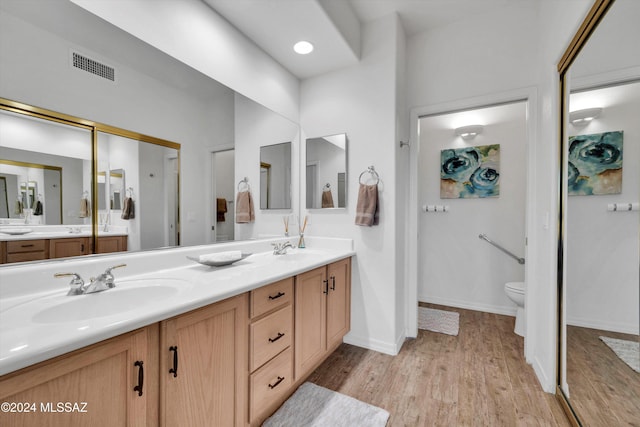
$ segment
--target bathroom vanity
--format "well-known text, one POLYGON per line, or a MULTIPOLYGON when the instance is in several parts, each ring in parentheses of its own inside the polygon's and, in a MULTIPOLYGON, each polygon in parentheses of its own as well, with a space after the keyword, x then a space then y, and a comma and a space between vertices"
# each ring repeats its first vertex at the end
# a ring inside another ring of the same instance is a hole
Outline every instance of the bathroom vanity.
MULTIPOLYGON (((310 239, 307 245, 314 249, 298 249, 284 255, 275 255, 266 250, 271 240, 232 245, 254 253, 231 266, 211 268, 186 260, 186 256, 209 251, 225 251, 225 245, 158 251, 154 258, 148 253, 95 257, 89 260, 48 263, 32 267, 32 278, 47 276, 52 270, 92 268, 97 269, 126 260, 128 266, 115 272, 116 288, 90 295, 66 296, 64 287, 42 293, 42 287, 35 285, 22 293, 10 286, 0 302, 0 402, 8 402, 9 411, 0 412, 0 425, 124 425, 196 425, 237 426, 260 425, 342 341, 350 326, 351 241, 344 239, 310 239), (76 309, 79 304, 100 304, 100 298, 107 304, 120 306, 113 314, 97 305, 92 310, 76 309), (154 271, 152 265, 170 267, 154 271), (139 300, 138 308, 128 300, 139 300)), ((0 280, 14 280, 20 273, 18 266, 0 270, 0 280)))

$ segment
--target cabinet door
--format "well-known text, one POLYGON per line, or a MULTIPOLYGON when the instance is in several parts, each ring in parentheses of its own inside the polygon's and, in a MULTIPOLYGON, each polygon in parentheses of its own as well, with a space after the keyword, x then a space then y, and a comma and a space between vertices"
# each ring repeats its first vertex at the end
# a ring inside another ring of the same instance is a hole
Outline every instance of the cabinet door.
POLYGON ((248 302, 247 295, 243 294, 171 319, 161 323, 161 363, 160 367, 161 397, 161 425, 169 427, 178 426, 218 426, 222 427, 246 425, 247 369, 248 364, 247 335, 247 318, 248 302))
POLYGON ((329 289, 327 297, 327 348, 331 349, 341 343, 344 336, 350 329, 350 258, 330 264, 328 268, 329 289))
POLYGON ((49 249, 50 258, 59 258, 77 256, 89 254, 89 238, 82 237, 80 238, 71 238, 51 239, 49 249))
POLYGON ((111 236, 107 237, 98 237, 98 247, 96 253, 105 253, 122 252, 127 250, 127 236, 111 236))
POLYGON ((75 426, 157 426, 158 374, 157 350, 158 342, 158 329, 156 324, 148 327, 39 364, 4 376, 0 378, 0 402, 11 402, 7 408, 23 412, 0 412, 0 425, 13 427, 28 426, 70 427, 75 426), (142 396, 134 389, 139 383, 142 379, 142 396), (143 376, 140 378, 140 366, 135 362, 142 362, 143 376))
POLYGON ((326 294, 328 287, 326 279, 326 267, 322 267, 301 274, 296 277, 295 292, 295 374, 296 380, 303 377, 324 357, 326 349, 326 294))

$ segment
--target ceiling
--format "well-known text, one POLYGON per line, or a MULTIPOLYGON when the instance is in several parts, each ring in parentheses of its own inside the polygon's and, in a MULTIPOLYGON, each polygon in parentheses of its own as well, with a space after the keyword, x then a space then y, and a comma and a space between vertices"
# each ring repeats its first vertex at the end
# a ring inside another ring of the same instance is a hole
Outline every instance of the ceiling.
POLYGON ((408 37, 441 26, 504 7, 515 1, 522 3, 535 0, 201 0, 206 3, 298 78, 304 79, 356 64, 360 57, 360 26, 396 12, 408 37), (302 39, 312 42, 316 48, 310 55, 298 55, 292 51, 293 44, 302 39))

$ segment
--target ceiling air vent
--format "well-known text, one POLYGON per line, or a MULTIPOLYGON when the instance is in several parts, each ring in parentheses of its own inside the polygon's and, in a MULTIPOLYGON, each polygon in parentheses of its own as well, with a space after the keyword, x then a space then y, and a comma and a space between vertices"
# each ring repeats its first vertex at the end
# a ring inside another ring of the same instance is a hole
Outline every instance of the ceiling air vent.
POLYGON ((109 80, 115 82, 115 69, 112 67, 99 62, 89 58, 76 52, 72 52, 72 63, 73 67, 80 69, 98 76, 109 80))

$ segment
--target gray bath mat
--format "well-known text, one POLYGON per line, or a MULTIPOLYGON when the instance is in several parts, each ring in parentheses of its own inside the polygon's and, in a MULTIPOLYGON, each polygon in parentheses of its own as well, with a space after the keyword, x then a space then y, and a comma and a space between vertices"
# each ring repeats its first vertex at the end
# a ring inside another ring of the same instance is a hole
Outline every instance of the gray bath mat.
POLYGON ((355 426, 384 427, 389 417, 389 413, 382 409, 305 381, 296 391, 278 410, 278 411, 263 423, 263 427, 351 427, 355 426))
POLYGON ((459 313, 457 312, 446 311, 424 307, 419 307, 418 314, 418 328, 421 329, 451 335, 457 336, 459 331, 459 313))
POLYGON ((640 342, 631 341, 601 336, 599 338, 610 348, 611 348, 618 357, 634 370, 640 374, 640 342))

